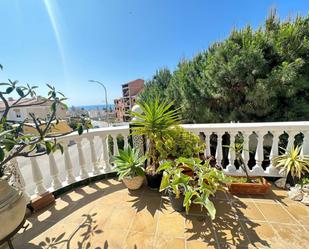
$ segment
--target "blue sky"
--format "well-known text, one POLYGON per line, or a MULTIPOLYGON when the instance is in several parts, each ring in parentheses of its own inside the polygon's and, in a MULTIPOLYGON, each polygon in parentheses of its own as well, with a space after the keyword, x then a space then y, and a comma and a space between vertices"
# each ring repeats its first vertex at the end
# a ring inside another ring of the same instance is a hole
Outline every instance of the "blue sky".
POLYGON ((255 28, 262 24, 272 7, 276 7, 281 18, 293 17, 297 14, 306 15, 309 10, 309 0, 266 1, 230 0, 211 1, 205 0, 184 1, 180 0, 49 0, 0 0, 0 9, 1 35, 0 44, 0 62, 4 67, 4 71, 0 75, 2 82, 8 78, 40 86, 39 94, 43 95, 47 90, 44 84, 49 83, 54 85, 68 96, 70 105, 103 104, 103 90, 97 85, 88 83, 88 79, 95 79, 103 82, 107 86, 109 102, 121 95, 121 84, 137 78, 150 79, 157 69, 167 67, 173 70, 181 58, 190 58, 200 51, 206 49, 211 43, 224 39, 234 27, 240 28, 250 23, 255 28))

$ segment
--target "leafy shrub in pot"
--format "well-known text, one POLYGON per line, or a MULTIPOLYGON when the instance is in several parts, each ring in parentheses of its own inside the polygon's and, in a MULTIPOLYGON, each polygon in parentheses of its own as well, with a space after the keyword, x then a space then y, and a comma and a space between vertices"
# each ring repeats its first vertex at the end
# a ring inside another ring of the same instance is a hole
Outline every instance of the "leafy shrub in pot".
POLYGON ((201 209, 205 208, 212 219, 215 219, 216 211, 214 204, 209 197, 214 196, 217 190, 224 190, 223 186, 229 180, 225 177, 224 173, 210 166, 209 161, 207 161, 202 166, 200 159, 196 158, 179 158, 173 161, 167 161, 161 164, 157 171, 163 170, 163 175, 160 188, 160 191, 168 190, 170 199, 173 207, 178 211, 184 210, 188 213, 192 204, 196 204, 201 206, 201 209), (177 166, 185 162, 187 166, 194 170, 194 175, 190 176, 183 174, 183 168, 177 166), (180 210, 180 206, 179 202, 182 202, 182 209, 180 210))

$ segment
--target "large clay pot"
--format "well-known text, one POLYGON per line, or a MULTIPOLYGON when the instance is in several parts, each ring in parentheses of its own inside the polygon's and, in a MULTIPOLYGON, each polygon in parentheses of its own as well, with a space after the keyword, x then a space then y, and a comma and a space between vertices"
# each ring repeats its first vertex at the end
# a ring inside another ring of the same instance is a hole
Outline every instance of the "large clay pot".
POLYGON ((26 209, 27 200, 25 196, 22 191, 15 188, 9 185, 6 178, 0 178, 0 219, 1 223, 0 236, 0 240, 4 239, 8 235, 15 230, 22 221, 25 215, 26 209))
POLYGON ((132 178, 125 177, 124 179, 123 177, 123 181, 127 188, 131 190, 136 190, 140 188, 143 184, 144 180, 144 177, 142 176, 136 176, 132 178))

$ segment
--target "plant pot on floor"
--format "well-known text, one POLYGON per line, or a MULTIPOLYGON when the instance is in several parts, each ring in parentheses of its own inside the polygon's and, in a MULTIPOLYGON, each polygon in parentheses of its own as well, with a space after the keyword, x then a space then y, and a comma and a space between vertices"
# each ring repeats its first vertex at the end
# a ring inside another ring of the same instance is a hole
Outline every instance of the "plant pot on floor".
POLYGON ((27 200, 23 192, 14 188, 8 184, 7 179, 0 178, 0 219, 1 223, 0 236, 0 240, 4 239, 8 235, 15 230, 22 221, 25 216, 27 200))
POLYGON ((159 174, 146 174, 147 183, 150 188, 153 189, 159 189, 160 187, 161 182, 162 178, 162 174, 161 173, 159 174))
POLYGON ((185 211, 185 207, 183 205, 184 199, 184 195, 182 194, 178 197, 180 198, 176 198, 176 195, 170 190, 168 190, 168 193, 171 204, 174 210, 178 212, 181 212, 185 211))
MULTIPOLYGON (((266 194, 271 186, 271 184, 267 182, 265 178, 259 177, 251 177, 249 178, 253 181, 251 182, 239 182, 229 183, 227 184, 229 192, 233 194, 244 194, 261 195, 266 194)), ((232 176, 236 178, 238 177, 234 176, 232 176)))
POLYGON ((126 177, 123 178, 123 182, 128 189, 132 190, 136 190, 140 188, 143 184, 144 180, 144 177, 142 176, 136 176, 132 178, 126 177))

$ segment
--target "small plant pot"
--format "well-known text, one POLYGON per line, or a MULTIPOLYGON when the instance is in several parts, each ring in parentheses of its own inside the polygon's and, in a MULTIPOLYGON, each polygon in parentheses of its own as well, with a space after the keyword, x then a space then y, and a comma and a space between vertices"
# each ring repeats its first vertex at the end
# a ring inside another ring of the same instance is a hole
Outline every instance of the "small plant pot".
POLYGON ((162 174, 153 174, 155 175, 150 174, 146 174, 147 183, 149 187, 149 188, 154 189, 159 189, 161 184, 162 176, 162 174))
POLYGON ((178 212, 182 212, 185 211, 185 207, 183 207, 184 197, 185 196, 181 194, 179 198, 176 198, 176 195, 170 190, 168 190, 168 193, 171 204, 174 210, 178 212))
MULTIPOLYGON (((236 183, 231 183, 227 184, 229 192, 233 194, 247 194, 258 195, 262 195, 266 194, 271 186, 271 184, 267 182, 265 178, 261 178, 261 183, 252 182, 246 183, 240 183, 242 182, 236 183)), ((259 177, 250 177, 250 179, 257 179, 261 177, 259 177)))
POLYGON ((125 177, 124 179, 123 177, 123 182, 127 188, 131 190, 135 190, 139 189, 143 185, 144 177, 142 176, 136 176, 132 178, 125 177))

